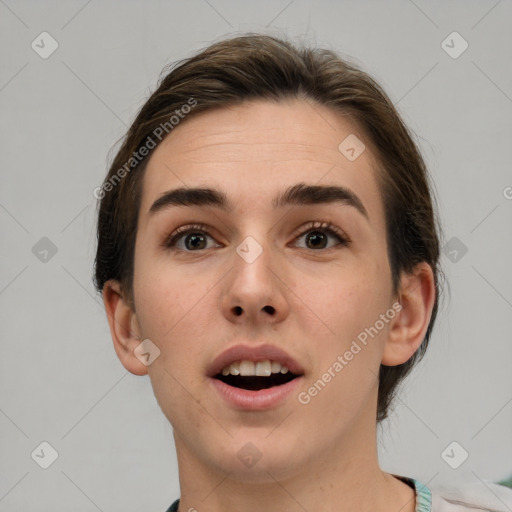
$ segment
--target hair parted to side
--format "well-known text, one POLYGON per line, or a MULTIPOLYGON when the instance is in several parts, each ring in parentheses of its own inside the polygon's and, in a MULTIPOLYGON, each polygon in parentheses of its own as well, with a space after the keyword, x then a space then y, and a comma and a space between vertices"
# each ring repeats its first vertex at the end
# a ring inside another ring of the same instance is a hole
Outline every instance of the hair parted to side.
POLYGON ((397 292, 401 273, 411 273, 417 263, 427 262, 434 272, 436 297, 429 325, 421 346, 406 363, 396 366, 380 366, 377 423, 386 418, 398 385, 423 356, 427 348, 437 314, 443 274, 439 264, 441 227, 438 221, 433 190, 423 159, 409 132, 389 98, 375 80, 356 66, 330 50, 297 45, 281 38, 251 33, 217 42, 190 58, 178 62, 168 70, 164 70, 156 90, 142 107, 129 129, 112 163, 101 189, 98 217, 94 283, 100 294, 106 281, 113 279, 119 281, 125 297, 133 305, 133 285, 134 252, 144 170, 153 151, 172 129, 172 118, 186 119, 205 111, 231 106, 250 100, 264 99, 274 101, 297 98, 308 100, 350 117, 361 129, 379 164, 376 175, 385 210, 388 254, 392 274, 393 292, 397 292))

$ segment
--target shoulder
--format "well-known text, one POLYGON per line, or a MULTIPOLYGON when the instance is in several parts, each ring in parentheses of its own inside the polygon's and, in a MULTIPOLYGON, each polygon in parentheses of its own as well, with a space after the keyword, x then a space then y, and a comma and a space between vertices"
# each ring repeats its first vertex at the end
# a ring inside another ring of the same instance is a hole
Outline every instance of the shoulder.
POLYGON ((481 482, 477 486, 474 482, 470 483, 462 483, 450 485, 443 485, 431 489, 432 495, 432 512, 510 512, 512 509, 512 489, 495 483, 487 482, 481 482))

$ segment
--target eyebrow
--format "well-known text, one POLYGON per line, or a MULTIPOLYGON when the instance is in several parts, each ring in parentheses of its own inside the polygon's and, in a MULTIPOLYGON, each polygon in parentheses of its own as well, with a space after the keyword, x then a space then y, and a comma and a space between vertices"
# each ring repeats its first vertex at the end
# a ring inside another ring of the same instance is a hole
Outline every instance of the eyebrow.
MULTIPOLYGON (((273 208, 281 208, 288 205, 300 206, 307 205, 335 203, 352 206, 369 221, 368 213, 359 197, 348 188, 340 186, 330 186, 308 185, 304 183, 299 183, 290 187, 273 199, 272 204, 273 208)), ((223 210, 229 213, 234 210, 234 206, 223 191, 210 188, 178 188, 164 193, 153 203, 149 210, 151 215, 159 211, 175 206, 212 206, 223 210)))

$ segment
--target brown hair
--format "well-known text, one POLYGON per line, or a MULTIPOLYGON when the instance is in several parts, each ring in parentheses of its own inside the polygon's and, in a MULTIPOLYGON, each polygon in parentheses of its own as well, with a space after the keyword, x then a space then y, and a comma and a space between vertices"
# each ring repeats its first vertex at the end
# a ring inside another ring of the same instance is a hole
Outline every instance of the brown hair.
POLYGON ((98 243, 95 264, 95 287, 101 292, 106 281, 112 279, 119 281, 126 299, 133 305, 132 285, 135 241, 144 170, 152 151, 180 120, 205 111, 241 103, 253 99, 282 100, 288 98, 300 98, 312 101, 349 116, 360 126, 379 164, 377 177, 384 204, 387 230, 387 243, 394 295, 397 291, 401 272, 410 273, 418 262, 427 262, 433 270, 436 290, 436 298, 425 338, 413 357, 400 366, 380 366, 379 379, 377 422, 385 419, 398 385, 426 351, 437 314, 442 271, 439 267, 440 236, 441 230, 433 204, 435 200, 424 162, 409 132, 386 93, 369 75, 331 50, 298 46, 279 38, 256 34, 248 34, 215 43, 189 59, 180 61, 163 74, 156 90, 142 107, 128 131, 97 196, 100 200, 97 230, 98 243))

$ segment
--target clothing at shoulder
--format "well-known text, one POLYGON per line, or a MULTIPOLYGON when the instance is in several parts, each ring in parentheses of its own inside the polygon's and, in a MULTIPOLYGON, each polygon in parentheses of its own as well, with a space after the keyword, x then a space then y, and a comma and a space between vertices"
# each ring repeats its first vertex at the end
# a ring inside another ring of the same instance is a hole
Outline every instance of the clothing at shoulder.
POLYGON ((177 499, 172 504, 167 510, 166 512, 176 512, 178 511, 179 501, 181 500, 177 499))
POLYGON ((464 483, 452 486, 444 485, 432 489, 432 512, 510 512, 512 509, 512 489, 495 483, 486 482, 478 485, 471 483, 464 483))
POLYGON ((176 512, 178 511, 179 501, 181 500, 177 499, 172 504, 167 510, 166 512, 176 512))
MULTIPOLYGON (((413 478, 397 476, 416 489, 416 512, 510 512, 512 508, 512 489, 493 483, 487 482, 476 488, 474 483, 466 483, 453 486, 442 485, 431 490, 413 478)), ((170 505, 166 512, 177 512, 179 504, 179 498, 170 505)))

